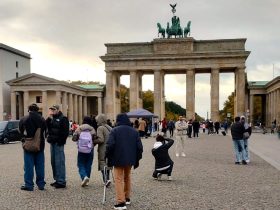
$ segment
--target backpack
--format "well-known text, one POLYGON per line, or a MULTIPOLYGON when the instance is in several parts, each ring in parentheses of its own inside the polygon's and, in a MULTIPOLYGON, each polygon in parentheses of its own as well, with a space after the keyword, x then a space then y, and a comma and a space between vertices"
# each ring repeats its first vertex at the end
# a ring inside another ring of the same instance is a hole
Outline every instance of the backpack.
POLYGON ((92 140, 92 136, 90 132, 91 131, 85 130, 87 131, 82 131, 79 137, 78 144, 77 142, 78 146, 78 151, 82 153, 90 153, 92 151, 92 147, 93 143, 92 140))

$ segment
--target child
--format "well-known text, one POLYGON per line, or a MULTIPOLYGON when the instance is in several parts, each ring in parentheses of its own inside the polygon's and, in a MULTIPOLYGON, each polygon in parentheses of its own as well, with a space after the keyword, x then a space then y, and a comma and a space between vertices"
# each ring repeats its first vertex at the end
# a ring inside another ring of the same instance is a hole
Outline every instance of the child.
POLYGON ((91 172, 92 165, 93 159, 93 141, 96 135, 96 133, 94 129, 91 125, 91 118, 89 117, 84 117, 82 125, 78 127, 73 135, 73 136, 72 140, 76 142, 77 140, 78 149, 78 153, 77 164, 79 171, 80 176, 82 181, 81 186, 84 187, 88 185, 91 172))
POLYGON ((154 178, 160 181, 162 173, 163 174, 167 174, 169 182, 170 181, 172 180, 171 175, 173 167, 173 163, 174 164, 169 155, 168 150, 173 144, 174 142, 174 140, 166 138, 160 135, 157 135, 156 140, 156 141, 152 150, 152 153, 155 158, 155 169, 153 175, 154 178))

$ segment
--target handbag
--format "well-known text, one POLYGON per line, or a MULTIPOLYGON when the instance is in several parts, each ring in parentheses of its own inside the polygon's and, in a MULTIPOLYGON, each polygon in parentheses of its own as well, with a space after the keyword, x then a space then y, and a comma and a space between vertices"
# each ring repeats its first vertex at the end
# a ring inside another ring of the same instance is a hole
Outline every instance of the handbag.
POLYGON ((38 128, 35 133, 34 137, 30 138, 25 138, 24 137, 22 146, 25 151, 30 152, 39 152, 40 150, 40 145, 41 137, 40 139, 41 133, 41 128, 38 128))

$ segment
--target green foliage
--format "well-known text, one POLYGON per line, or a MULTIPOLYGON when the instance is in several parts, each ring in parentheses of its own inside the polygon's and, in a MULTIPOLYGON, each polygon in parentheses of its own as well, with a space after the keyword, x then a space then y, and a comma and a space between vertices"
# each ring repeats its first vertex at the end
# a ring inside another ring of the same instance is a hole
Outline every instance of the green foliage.
POLYGON ((149 90, 145 91, 143 91, 142 94, 143 104, 143 108, 153 113, 154 99, 154 97, 153 99, 154 95, 153 91, 149 90))
POLYGON ((220 120, 223 121, 225 119, 227 119, 227 113, 230 113, 231 115, 230 120, 233 121, 234 113, 234 93, 233 91, 229 97, 228 95, 228 99, 223 103, 224 107, 223 109, 219 111, 220 116, 220 120))
POLYGON ((262 114, 263 116, 262 109, 263 111, 262 97, 260 96, 254 96, 253 104, 254 104, 253 116, 251 117, 253 117, 253 121, 254 123, 259 122, 261 122, 265 119, 262 119, 262 114))
POLYGON ((120 89, 121 105, 121 111, 122 113, 127 112, 129 112, 129 88, 125 87, 127 86, 121 85, 120 84, 120 89))

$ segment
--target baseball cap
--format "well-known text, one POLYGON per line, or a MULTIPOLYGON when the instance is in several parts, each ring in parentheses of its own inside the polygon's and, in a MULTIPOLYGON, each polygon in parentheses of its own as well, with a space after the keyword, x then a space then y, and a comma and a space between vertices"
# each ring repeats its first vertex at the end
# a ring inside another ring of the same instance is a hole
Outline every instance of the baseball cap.
POLYGON ((55 105, 57 104, 53 105, 48 109, 56 110, 59 110, 59 105, 55 105))

